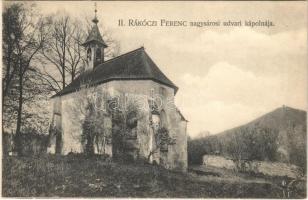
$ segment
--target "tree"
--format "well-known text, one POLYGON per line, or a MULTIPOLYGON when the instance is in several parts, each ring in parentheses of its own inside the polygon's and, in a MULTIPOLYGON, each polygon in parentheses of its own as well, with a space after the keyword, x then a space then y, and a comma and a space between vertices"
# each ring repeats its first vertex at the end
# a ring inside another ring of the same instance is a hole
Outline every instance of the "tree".
POLYGON ((81 41, 84 37, 84 31, 77 25, 79 21, 74 21, 67 15, 60 14, 56 16, 50 16, 52 23, 50 32, 48 35, 48 41, 44 45, 40 52, 42 56, 41 61, 43 65, 39 73, 47 80, 48 80, 54 91, 57 92, 61 90, 69 83, 66 79, 68 75, 65 73, 70 73, 72 81, 79 72, 78 67, 82 60, 81 41), (53 67, 50 69, 51 65, 53 67))
POLYGON ((29 73, 32 69, 34 59, 38 52, 42 47, 45 41, 48 27, 48 22, 45 18, 41 18, 34 10, 35 5, 31 4, 32 5, 17 3, 19 4, 13 4, 4 10, 4 27, 6 35, 3 39, 5 40, 5 48, 7 49, 6 58, 5 77, 3 82, 5 82, 4 91, 7 93, 11 86, 12 82, 16 81, 14 88, 17 94, 17 100, 18 104, 16 106, 16 132, 15 139, 17 152, 21 155, 21 145, 20 141, 22 120, 23 108, 25 101, 25 83, 30 81, 29 73), (11 22, 10 19, 14 19, 11 22))
POLYGON ((278 131, 267 128, 253 127, 249 127, 245 128, 241 128, 234 132, 232 136, 230 141, 226 143, 226 154, 229 154, 235 161, 239 170, 242 168, 241 163, 246 160, 247 161, 259 160, 261 161, 266 160, 275 161, 278 146, 277 143, 278 131))
MULTIPOLYGON (((112 142, 113 154, 115 158, 127 161, 131 161, 137 159, 139 156, 139 148, 137 132, 137 126, 139 120, 144 119, 145 115, 144 115, 138 102, 135 98, 125 94, 121 94, 113 97, 108 101, 108 106, 107 108, 112 115, 112 142)), ((144 128, 145 127, 139 126, 141 128, 140 132, 143 132, 144 128)))
MULTIPOLYGON (((52 87, 54 92, 58 92, 61 90, 71 82, 84 70, 85 60, 86 58, 85 51, 82 45, 86 38, 89 32, 88 27, 83 22, 64 13, 57 13, 56 16, 52 15, 52 26, 47 41, 40 52, 42 57, 41 56, 42 67, 40 70, 40 75, 46 79, 52 87)), ((104 34, 103 37, 110 48, 106 48, 105 57, 116 57, 119 53, 119 46, 117 42, 111 38, 109 34, 104 34)))
POLYGON ((302 171, 302 172, 306 174, 307 162, 306 164, 307 159, 306 148, 307 148, 307 144, 306 125, 301 125, 294 123, 296 122, 289 121, 287 125, 286 136, 287 134, 288 141, 287 146, 288 144, 288 151, 290 155, 290 160, 289 158, 290 163, 294 164, 300 167, 302 171))
POLYGON ((8 7, 6 7, 3 13, 3 33, 2 37, 3 44, 2 42, 3 52, 3 62, 5 67, 3 67, 2 93, 2 100, 8 95, 8 91, 10 87, 10 85, 14 77, 15 72, 17 68, 15 67, 16 63, 16 55, 15 57, 16 49, 15 38, 20 37, 18 33, 18 16, 21 11, 22 7, 22 4, 13 4, 12 6, 8 7))

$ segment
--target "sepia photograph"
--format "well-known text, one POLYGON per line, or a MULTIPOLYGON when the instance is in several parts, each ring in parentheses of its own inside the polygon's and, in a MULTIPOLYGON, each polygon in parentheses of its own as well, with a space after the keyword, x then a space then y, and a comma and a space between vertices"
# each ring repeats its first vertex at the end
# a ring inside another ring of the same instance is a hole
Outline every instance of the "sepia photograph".
POLYGON ((5 198, 210 198, 222 198, 307 199, 307 88, 308 84, 307 1, 74 1, 4 1, 2 3, 2 123, 1 196, 5 198))

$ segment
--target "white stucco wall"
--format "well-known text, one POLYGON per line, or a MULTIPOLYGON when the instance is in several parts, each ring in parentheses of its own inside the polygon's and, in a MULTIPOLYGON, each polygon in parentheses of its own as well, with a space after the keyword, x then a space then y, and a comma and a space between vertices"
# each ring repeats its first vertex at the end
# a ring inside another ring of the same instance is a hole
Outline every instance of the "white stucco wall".
MULTIPOLYGON (((167 128, 171 137, 177 140, 174 145, 169 146, 167 168, 185 170, 187 167, 187 149, 186 126, 187 122, 182 120, 174 105, 174 89, 150 80, 144 80, 126 81, 122 80, 120 81, 112 81, 96 86, 95 89, 90 89, 89 95, 95 91, 100 95, 104 95, 106 93, 112 97, 125 94, 131 97, 135 97, 144 108, 142 111, 144 116, 142 119, 138 120, 137 131, 138 137, 139 155, 146 158, 153 147, 153 132, 150 127, 150 113, 148 101, 148 98, 153 97, 158 102, 159 110, 163 110, 166 114, 167 128)), ((63 141, 62 154, 66 154, 70 152, 82 152, 83 148, 81 144, 82 122, 85 115, 79 114, 71 110, 73 108, 77 99, 85 95, 86 92, 82 90, 77 92, 72 93, 59 97, 53 99, 54 103, 54 111, 56 110, 61 112, 61 125, 63 137, 63 141)), ((112 154, 112 149, 110 145, 105 148, 107 154, 112 154)), ((110 132, 112 127, 111 121, 110 119, 109 124, 110 132)))

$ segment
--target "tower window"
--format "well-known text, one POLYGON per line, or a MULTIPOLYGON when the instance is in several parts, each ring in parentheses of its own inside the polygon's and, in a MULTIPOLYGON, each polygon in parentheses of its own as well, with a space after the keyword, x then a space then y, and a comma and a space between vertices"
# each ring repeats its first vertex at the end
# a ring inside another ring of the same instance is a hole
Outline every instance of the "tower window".
POLYGON ((101 50, 99 47, 96 51, 96 61, 101 61, 101 55, 102 57, 101 50))
POLYGON ((87 51, 87 60, 90 61, 91 59, 91 51, 90 47, 87 51))

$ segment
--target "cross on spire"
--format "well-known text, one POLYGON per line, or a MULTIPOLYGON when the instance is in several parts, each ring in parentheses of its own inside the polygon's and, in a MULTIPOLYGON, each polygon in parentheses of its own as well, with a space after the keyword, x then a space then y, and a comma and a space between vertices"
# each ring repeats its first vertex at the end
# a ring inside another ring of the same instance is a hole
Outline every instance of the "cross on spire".
POLYGON ((95 16, 93 20, 91 21, 96 24, 100 21, 97 19, 97 6, 96 1, 94 5, 95 7, 95 11, 94 9, 95 13, 95 16))

